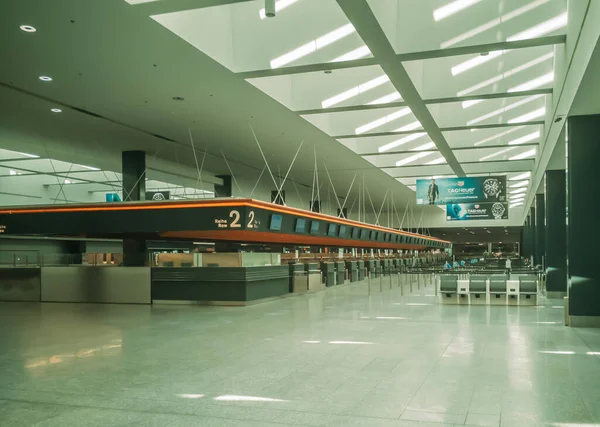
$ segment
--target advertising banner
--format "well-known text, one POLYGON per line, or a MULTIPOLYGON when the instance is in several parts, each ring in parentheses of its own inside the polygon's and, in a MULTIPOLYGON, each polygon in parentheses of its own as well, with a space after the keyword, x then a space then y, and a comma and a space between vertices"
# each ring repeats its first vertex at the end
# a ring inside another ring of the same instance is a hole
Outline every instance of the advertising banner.
POLYGON ((508 204, 504 202, 499 202, 489 203, 484 203, 447 204, 446 209, 447 221, 466 220, 491 220, 508 219, 508 204))
POLYGON ((498 202, 506 202, 506 176, 489 176, 484 177, 445 178, 437 179, 420 179, 416 181, 416 201, 418 205, 437 205, 463 203, 498 202))

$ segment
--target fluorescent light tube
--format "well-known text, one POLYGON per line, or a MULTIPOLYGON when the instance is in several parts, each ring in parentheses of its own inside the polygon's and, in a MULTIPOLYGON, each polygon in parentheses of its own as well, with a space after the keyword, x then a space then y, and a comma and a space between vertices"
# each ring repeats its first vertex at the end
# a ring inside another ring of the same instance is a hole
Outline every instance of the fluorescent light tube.
POLYGON ((455 76, 475 67, 491 60, 502 55, 505 51, 491 51, 488 55, 484 56, 479 55, 457 65, 451 68, 451 72, 453 76, 455 76))
POLYGON ((537 78, 509 89, 508 92, 516 92, 530 90, 534 89, 552 82, 554 81, 554 72, 550 72, 537 78))
POLYGON ((419 159, 427 156, 433 154, 433 152, 421 152, 396 162, 396 166, 402 166, 415 161, 419 159))
POLYGON ((568 22, 568 15, 566 11, 564 13, 519 33, 507 38, 507 41, 514 41, 535 38, 549 33, 553 31, 557 30, 566 26, 568 22))
POLYGON ((404 144, 417 139, 426 135, 425 131, 419 133, 415 133, 399 139, 379 147, 378 150, 381 153, 388 151, 393 148, 397 147, 404 144))
POLYGON ((517 131, 518 130, 523 128, 521 125, 520 127, 516 127, 500 133, 489 137, 475 143, 474 142, 474 146, 479 146, 483 144, 494 140, 502 137, 509 134, 517 131))
POLYGON ((355 133, 358 135, 383 125, 397 119, 407 115, 411 113, 411 108, 405 107, 395 112, 359 127, 355 129, 355 133))
POLYGON ((484 161, 497 156, 503 154, 516 148, 518 147, 510 147, 498 151, 492 154, 488 155, 485 156, 479 159, 479 161, 484 161))
POLYGON ((393 93, 386 95, 366 104, 368 105, 372 105, 388 103, 401 99, 401 96, 399 92, 393 92, 393 93))
POLYGON ((513 194, 525 193, 527 192, 527 188, 518 188, 520 189, 512 190, 508 193, 513 194))
POLYGON ((444 157, 440 157, 438 158, 433 160, 426 163, 424 164, 429 165, 435 165, 444 163, 446 161, 444 157))
POLYGON ((336 58, 329 62, 338 62, 354 60, 362 58, 370 54, 370 49, 366 46, 362 46, 336 58))
POLYGON ((524 159, 528 157, 535 156, 536 154, 536 148, 534 148, 532 149, 512 157, 508 159, 511 160, 519 160, 524 159))
POLYGON ((542 107, 526 114, 519 116, 508 121, 509 124, 524 122, 526 122, 542 116, 545 114, 545 107, 542 107))
POLYGON ((534 95, 518 101, 496 110, 476 118, 467 122, 467 125, 473 125, 480 122, 490 118, 501 114, 516 108, 538 99, 545 95, 541 94, 539 95, 534 95))
POLYGON ((279 68, 331 44, 356 31, 351 22, 330 32, 297 48, 278 57, 270 61, 271 69, 279 68))
POLYGON ((381 85, 389 81, 389 77, 385 74, 341 93, 325 100, 322 103, 322 108, 328 108, 335 105, 347 100, 351 98, 381 85))
POLYGON ((462 10, 474 5, 475 4, 480 2, 482 0, 455 0, 439 8, 435 9, 433 13, 433 17, 435 21, 439 21, 444 19, 461 11, 462 10))
POLYGON ((412 149, 411 151, 421 151, 428 150, 437 146, 435 144, 434 142, 429 142, 427 143, 412 149))
POLYGON ((540 136, 540 131, 537 131, 516 139, 509 142, 508 145, 517 145, 521 144, 526 143, 539 138, 540 136))
POLYGON ((518 182, 514 184, 509 186, 511 188, 516 188, 525 187, 529 185, 529 180, 524 181, 518 182))
POLYGON ((544 4, 549 2, 551 0, 536 0, 490 21, 451 39, 441 43, 440 47, 444 49, 459 43, 497 26, 508 21, 544 4))
POLYGON ((531 173, 532 172, 526 172, 524 173, 511 178, 509 178, 509 180, 514 181, 522 180, 530 177, 531 173))

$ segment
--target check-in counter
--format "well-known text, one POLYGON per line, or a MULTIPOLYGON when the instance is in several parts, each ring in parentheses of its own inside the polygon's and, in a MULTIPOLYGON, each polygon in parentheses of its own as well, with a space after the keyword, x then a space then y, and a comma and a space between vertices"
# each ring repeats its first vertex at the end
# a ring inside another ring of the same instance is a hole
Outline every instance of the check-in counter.
POLYGON ((357 261, 346 261, 346 270, 347 270, 350 282, 354 282, 358 281, 358 265, 357 261))
POLYGON ((152 268, 152 302, 191 303, 225 305, 246 305, 253 302, 282 296, 289 293, 289 265, 275 265, 271 266, 243 267, 157 268, 152 268))
POLYGON ((41 301, 41 268, 17 268, 4 268, 0 269, 0 301, 41 301))
POLYGON ((290 282, 289 293, 297 293, 306 292, 308 289, 308 272, 305 271, 304 264, 296 263, 289 263, 290 282))
POLYGON ((308 286, 308 291, 316 291, 323 290, 324 286, 323 287, 321 272, 319 268, 319 264, 315 262, 309 262, 304 264, 304 267, 307 274, 308 286))
POLYGON ((99 266, 65 266, 61 267, 41 267, 41 302, 48 302, 101 303, 151 304, 151 279, 149 267, 121 267, 99 266))
POLYGON ((382 273, 382 268, 381 261, 382 260, 377 259, 373 260, 374 270, 374 276, 372 277, 378 278, 382 273))
POLYGON ((373 259, 369 259, 365 261, 366 272, 366 276, 369 277, 375 277, 375 260, 373 259))
POLYGON ((321 270, 323 278, 323 281, 327 287, 335 286, 336 276, 336 267, 334 262, 327 262, 323 261, 321 264, 321 270))
POLYGON ((335 263, 336 267, 336 284, 339 285, 343 285, 345 282, 346 271, 345 267, 345 263, 343 261, 339 261, 335 263))
POLYGON ((358 281, 361 281, 365 279, 366 275, 366 270, 365 261, 363 260, 358 260, 357 262, 356 260, 358 272, 358 281))

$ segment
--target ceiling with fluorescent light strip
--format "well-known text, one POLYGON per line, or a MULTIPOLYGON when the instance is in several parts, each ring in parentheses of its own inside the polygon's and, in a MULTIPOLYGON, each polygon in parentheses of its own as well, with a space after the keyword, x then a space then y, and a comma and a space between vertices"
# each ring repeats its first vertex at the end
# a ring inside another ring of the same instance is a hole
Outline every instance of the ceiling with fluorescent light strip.
MULTIPOLYGON (((508 174, 509 178, 529 173, 517 189, 525 188, 529 197, 531 174, 536 170, 546 137, 548 122, 553 110, 555 88, 562 76, 560 57, 565 47, 567 30, 567 0, 505 0, 501 2, 480 0, 276 0, 277 17, 266 18, 263 0, 221 0, 195 1, 145 0, 125 0, 133 10, 147 11, 153 20, 257 88, 396 180, 399 186, 413 188, 418 177, 508 174), (151 6, 170 3, 170 7, 151 6)), ((518 197, 512 209, 522 209, 518 197)), ((516 211, 510 218, 522 216, 516 211)))
POLYGON ((522 206, 543 140, 548 106, 552 104, 555 70, 555 51, 565 45, 568 3, 564 0, 508 0, 501 3, 479 0, 422 0, 408 3, 398 0, 277 0, 277 17, 265 18, 263 1, 224 2, 222 6, 157 15, 152 18, 311 123, 409 188, 414 188, 416 179, 434 176, 467 176, 507 174, 510 184, 511 210, 522 206), (406 77, 388 74, 391 60, 395 69, 401 68, 406 77))

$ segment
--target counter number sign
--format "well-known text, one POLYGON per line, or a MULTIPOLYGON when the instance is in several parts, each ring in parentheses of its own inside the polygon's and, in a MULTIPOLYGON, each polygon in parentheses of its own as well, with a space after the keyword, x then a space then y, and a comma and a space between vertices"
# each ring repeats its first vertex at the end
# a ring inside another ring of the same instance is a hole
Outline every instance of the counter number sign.
MULTIPOLYGON (((228 215, 228 219, 220 219, 216 218, 214 221, 218 228, 242 228, 242 221, 240 212, 237 210, 231 210, 228 215)), ((255 217, 254 211, 249 211, 246 228, 251 229, 255 229, 259 228, 260 223, 255 217)))

